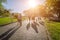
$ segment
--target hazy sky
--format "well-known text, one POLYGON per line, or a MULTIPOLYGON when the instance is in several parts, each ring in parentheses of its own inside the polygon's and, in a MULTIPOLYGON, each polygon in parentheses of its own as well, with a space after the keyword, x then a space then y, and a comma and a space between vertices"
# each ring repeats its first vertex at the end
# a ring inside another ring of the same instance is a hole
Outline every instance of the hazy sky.
MULTIPOLYGON (((22 12, 24 10, 29 9, 28 2, 30 0, 7 0, 7 3, 3 3, 3 4, 5 8, 14 10, 14 12, 22 12)), ((40 4, 44 2, 44 0, 36 0, 37 3, 40 4)))

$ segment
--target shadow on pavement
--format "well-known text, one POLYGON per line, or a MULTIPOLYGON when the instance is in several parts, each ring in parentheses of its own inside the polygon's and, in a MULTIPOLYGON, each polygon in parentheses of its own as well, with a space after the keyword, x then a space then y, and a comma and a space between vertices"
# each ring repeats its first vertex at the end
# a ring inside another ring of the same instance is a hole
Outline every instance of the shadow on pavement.
POLYGON ((38 25, 39 27, 39 24, 35 22, 34 21, 35 25, 38 25))
POLYGON ((17 30, 21 27, 18 27, 11 32, 5 37, 1 40, 8 40, 17 30))
POLYGON ((31 24, 33 29, 34 29, 36 33, 38 33, 38 29, 36 23, 33 23, 31 24))
POLYGON ((28 23, 26 27, 27 29, 27 31, 30 27, 30 23, 28 23))
POLYGON ((39 24, 35 22, 34 22, 30 24, 30 22, 29 22, 26 27, 28 31, 29 27, 30 29, 30 25, 31 25, 33 29, 34 29, 37 34, 38 32, 38 28, 36 27, 40 25, 39 24))
POLYGON ((44 22, 38 22, 42 25, 44 25, 44 22))
POLYGON ((1 35, 0 34, 0 39, 7 35, 10 31, 11 31, 16 27, 14 27, 10 29, 1 35))

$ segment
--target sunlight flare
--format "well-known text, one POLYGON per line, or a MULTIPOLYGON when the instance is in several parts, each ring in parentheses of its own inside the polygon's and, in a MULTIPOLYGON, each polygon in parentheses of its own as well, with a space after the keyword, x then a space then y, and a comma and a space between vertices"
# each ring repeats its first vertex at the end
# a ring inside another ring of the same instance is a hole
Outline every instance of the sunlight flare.
POLYGON ((38 5, 36 1, 37 0, 29 0, 28 3, 29 7, 33 7, 33 8, 37 6, 38 5))

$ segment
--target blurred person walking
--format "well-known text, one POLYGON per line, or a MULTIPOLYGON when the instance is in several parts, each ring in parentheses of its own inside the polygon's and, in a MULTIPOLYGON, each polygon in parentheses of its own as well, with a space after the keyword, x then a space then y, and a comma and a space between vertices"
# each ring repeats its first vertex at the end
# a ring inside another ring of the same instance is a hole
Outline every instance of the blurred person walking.
POLYGON ((20 26, 22 26, 22 16, 23 15, 19 14, 17 19, 20 26))

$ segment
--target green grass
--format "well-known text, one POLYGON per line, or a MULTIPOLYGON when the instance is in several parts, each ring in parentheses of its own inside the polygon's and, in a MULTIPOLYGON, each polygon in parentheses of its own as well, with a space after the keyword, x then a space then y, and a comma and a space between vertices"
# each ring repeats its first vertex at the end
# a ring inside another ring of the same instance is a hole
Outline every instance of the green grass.
MULTIPOLYGON (((3 17, 5 18, 0 18, 0 25, 4 25, 12 22, 10 18, 8 17, 3 17)), ((13 19, 13 21, 16 21, 16 19, 13 19)))
POLYGON ((49 31, 51 36, 53 40, 60 40, 60 23, 58 22, 47 21, 46 23, 48 30, 49 31))
MULTIPOLYGON (((13 19, 13 23, 14 22, 18 20, 13 18, 12 20, 10 17, 2 17, 4 18, 0 18, 0 25, 4 25, 12 22, 13 19)), ((27 17, 23 17, 22 20, 25 20, 26 18, 27 17)))

